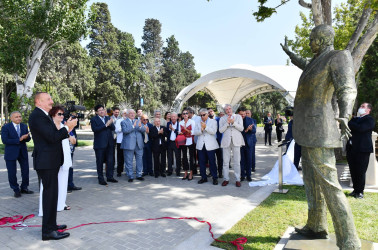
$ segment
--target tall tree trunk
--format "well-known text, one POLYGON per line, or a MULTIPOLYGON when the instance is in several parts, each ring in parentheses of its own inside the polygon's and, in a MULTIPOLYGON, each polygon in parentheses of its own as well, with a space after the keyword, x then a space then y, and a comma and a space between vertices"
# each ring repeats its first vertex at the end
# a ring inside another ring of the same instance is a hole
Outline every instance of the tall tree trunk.
POLYGON ((364 35, 362 36, 357 45, 353 51, 352 54, 354 65, 354 70, 355 74, 357 73, 361 65, 362 61, 363 58, 369 48, 375 39, 377 35, 378 31, 378 12, 377 12, 373 21, 369 26, 366 31, 364 35))
POLYGON ((19 97, 24 96, 28 98, 30 98, 33 92, 32 88, 33 89, 37 75, 41 65, 41 59, 44 52, 48 45, 43 39, 36 39, 31 46, 32 55, 30 53, 26 59, 27 65, 27 72, 25 80, 26 81, 22 84, 17 84, 17 94, 19 97))
POLYGON ((331 0, 321 0, 322 9, 324 25, 325 24, 332 26, 332 13, 331 0))
POLYGON ((315 26, 317 26, 324 23, 324 20, 322 6, 321 0, 312 0, 312 6, 313 18, 315 26))

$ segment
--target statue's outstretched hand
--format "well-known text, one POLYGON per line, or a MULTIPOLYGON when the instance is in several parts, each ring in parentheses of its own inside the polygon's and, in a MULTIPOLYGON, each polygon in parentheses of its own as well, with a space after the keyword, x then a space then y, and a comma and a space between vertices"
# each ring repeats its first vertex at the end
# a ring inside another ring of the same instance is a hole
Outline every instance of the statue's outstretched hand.
POLYGON ((281 42, 280 44, 282 48, 285 52, 287 54, 291 53, 291 52, 288 46, 288 39, 286 35, 285 38, 285 42, 283 46, 281 42))
POLYGON ((352 135, 351 136, 351 131, 349 127, 348 126, 348 119, 346 118, 334 118, 340 123, 341 131, 341 139, 346 138, 348 140, 352 135))

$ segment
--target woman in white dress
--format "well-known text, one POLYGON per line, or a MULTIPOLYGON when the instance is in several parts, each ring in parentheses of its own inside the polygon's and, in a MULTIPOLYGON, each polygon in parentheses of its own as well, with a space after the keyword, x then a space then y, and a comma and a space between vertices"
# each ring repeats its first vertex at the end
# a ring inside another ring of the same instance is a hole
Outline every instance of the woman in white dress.
MULTIPOLYGON (((76 138, 70 135, 69 138, 62 140, 62 145, 64 157, 64 161, 62 166, 60 167, 58 175, 58 198, 57 211, 69 210, 72 208, 66 205, 67 190, 69 169, 72 165, 71 153, 70 144, 76 144, 76 138)), ((64 112, 64 108, 61 106, 55 106, 50 110, 49 114, 52 118, 54 123, 58 130, 63 126, 64 112)), ((39 216, 43 216, 42 205, 42 200, 43 186, 41 182, 40 187, 40 195, 39 212, 39 216)))

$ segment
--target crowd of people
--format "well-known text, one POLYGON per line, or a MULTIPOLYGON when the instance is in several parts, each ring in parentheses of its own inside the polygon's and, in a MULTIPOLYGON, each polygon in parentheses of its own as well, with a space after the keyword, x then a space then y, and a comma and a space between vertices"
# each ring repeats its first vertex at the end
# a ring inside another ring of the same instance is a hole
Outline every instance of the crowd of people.
MULTIPOLYGON (((160 111, 155 111, 152 120, 139 108, 136 113, 134 109, 122 110, 116 107, 107 111, 103 105, 97 105, 94 109, 96 114, 90 121, 94 137, 93 147, 95 151, 98 181, 99 185, 108 185, 108 182, 117 183, 113 175, 116 163, 117 177, 121 177, 124 172, 129 182, 144 181, 145 176, 151 176, 156 178, 170 176, 174 174, 184 180, 191 181, 199 168, 200 179, 197 184, 206 183, 211 176, 213 185, 218 185, 218 179, 223 179, 221 186, 227 186, 230 182, 229 168, 232 160, 236 187, 240 187, 243 180, 252 181, 252 174, 256 168, 255 149, 257 124, 250 111, 243 107, 234 112, 231 105, 226 104, 223 111, 216 116, 212 108, 201 108, 196 116, 193 108, 185 108, 182 113, 166 112, 163 119, 160 111), (134 156, 136 165, 134 172, 134 156), (106 170, 104 178, 104 164, 106 170)), ((78 120, 72 116, 64 120, 64 106, 54 106, 50 94, 41 91, 35 95, 35 108, 29 118, 29 127, 34 140, 33 167, 37 172, 40 183, 40 198, 39 215, 43 216, 42 223, 42 240, 58 240, 68 237, 70 233, 58 231, 66 228, 66 225, 56 225, 56 211, 71 210, 66 203, 67 192, 82 189, 74 185, 72 164, 74 151, 77 144, 75 129, 78 125, 78 120)), ((27 125, 21 122, 22 118, 20 111, 13 111, 10 116, 12 122, 2 126, 1 137, 5 147, 4 158, 7 166, 9 183, 14 192, 14 197, 19 198, 23 194, 34 194, 29 188, 29 167, 26 143, 31 140, 27 125), (16 176, 16 164, 18 160, 21 170, 22 182, 20 187, 16 176)), ((363 198, 368 157, 372 150, 371 133, 374 127, 374 121, 369 115, 372 108, 371 104, 363 103, 358 111, 359 117, 353 118, 348 124, 351 130, 352 139, 348 141, 347 156, 355 189, 350 195, 359 198, 363 198)), ((282 140, 283 120, 278 114, 274 121, 269 112, 264 119, 265 143, 271 144, 272 125, 275 123, 278 141, 282 140)), ((292 139, 292 118, 285 139, 292 139)), ((294 163, 299 171, 300 145, 298 153, 294 163)))
POLYGON ((98 181, 100 185, 106 185, 110 182, 114 183, 119 182, 113 177, 116 168, 117 177, 121 177, 124 171, 129 183, 135 180, 144 181, 145 176, 151 176, 156 178, 170 176, 174 173, 177 177, 182 175, 182 180, 193 181, 193 175, 198 174, 198 167, 201 178, 197 183, 202 184, 208 181, 208 177, 212 177, 212 183, 218 186, 218 178, 223 178, 222 186, 227 186, 229 182, 229 170, 232 150, 233 164, 237 188, 241 186, 241 181, 247 180, 252 181, 251 175, 255 170, 256 162, 255 158, 256 130, 257 125, 256 120, 251 118, 252 112, 241 106, 235 114, 230 105, 226 105, 223 112, 216 116, 214 110, 210 108, 201 108, 197 115, 192 108, 184 108, 181 114, 173 112, 166 112, 162 118, 162 112, 157 109, 151 119, 140 109, 136 110, 130 109, 121 111, 117 106, 107 111, 103 105, 97 105, 94 109, 96 114, 90 121, 94 137, 94 147, 96 159, 98 181), (104 163, 106 167, 106 181, 104 177, 104 163), (135 156, 135 173, 133 166, 135 156))

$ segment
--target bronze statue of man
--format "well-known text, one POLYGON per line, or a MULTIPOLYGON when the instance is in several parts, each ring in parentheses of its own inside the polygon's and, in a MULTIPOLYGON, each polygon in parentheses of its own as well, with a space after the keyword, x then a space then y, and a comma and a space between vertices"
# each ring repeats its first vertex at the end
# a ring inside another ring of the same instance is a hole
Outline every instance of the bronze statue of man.
MULTIPOLYGON (((309 62, 289 56, 303 67, 303 72, 299 80, 298 87, 294 103, 293 136, 296 141, 302 148, 302 156, 303 176, 308 204, 308 219, 306 225, 302 228, 296 228, 296 232, 305 236, 316 238, 328 238, 326 210, 326 204, 331 214, 336 234, 337 246, 341 249, 361 249, 361 244, 356 231, 350 207, 339 183, 335 163, 334 148, 342 147, 341 137, 350 137, 350 132, 347 123, 352 113, 352 109, 357 93, 354 77, 353 60, 348 50, 338 51, 333 48, 334 37, 335 33, 331 26, 325 25, 319 25, 314 28, 310 35, 310 46, 314 56, 309 62), (332 98, 335 93, 338 101, 339 117, 335 117, 335 113, 332 106, 332 98), (341 127, 341 135, 339 131, 338 121, 341 127)), ((285 43, 284 49, 289 55, 288 50, 285 43)))

